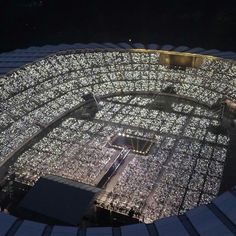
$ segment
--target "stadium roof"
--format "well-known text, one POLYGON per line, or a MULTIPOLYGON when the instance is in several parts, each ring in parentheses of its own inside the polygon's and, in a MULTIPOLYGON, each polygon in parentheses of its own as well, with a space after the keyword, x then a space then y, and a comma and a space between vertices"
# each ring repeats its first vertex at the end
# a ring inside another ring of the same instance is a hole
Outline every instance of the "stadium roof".
POLYGON ((19 219, 15 217, 2 212, 0 212, 0 235, 23 236, 83 236, 141 236, 185 236, 192 235, 213 236, 217 235, 232 236, 236 234, 236 186, 232 189, 224 193, 218 197, 210 204, 201 206, 191 210, 180 216, 173 216, 154 221, 152 224, 136 224, 123 226, 114 228, 110 227, 99 227, 83 229, 75 228, 77 227, 51 226, 26 220, 19 219))
POLYGON ((231 59, 236 60, 236 53, 230 51, 224 52, 214 49, 208 50, 198 47, 194 48, 190 48, 186 46, 180 46, 176 47, 171 45, 159 45, 154 43, 145 45, 141 43, 126 43, 122 42, 124 43, 119 43, 115 44, 111 43, 94 43, 84 44, 80 43, 70 44, 47 45, 40 47, 30 47, 26 49, 18 49, 13 51, 0 54, 0 75, 8 72, 12 70, 46 56, 60 51, 76 49, 120 49, 139 49, 160 50, 180 52, 191 53, 220 57, 226 59, 231 59))

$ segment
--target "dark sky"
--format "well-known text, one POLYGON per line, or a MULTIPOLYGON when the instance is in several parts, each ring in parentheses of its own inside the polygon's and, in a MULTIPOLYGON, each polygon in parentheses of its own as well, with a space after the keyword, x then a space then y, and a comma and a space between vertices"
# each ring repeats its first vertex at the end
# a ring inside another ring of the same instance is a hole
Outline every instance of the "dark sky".
POLYGON ((183 45, 191 47, 201 47, 209 49, 216 48, 222 50, 229 50, 236 51, 236 0, 232 1, 212 1, 202 0, 194 1, 190 0, 132 1, 112 0, 108 1, 100 0, 33 0, 0 0, 0 51, 8 51, 13 49, 39 45, 82 42, 116 42, 127 41, 130 37, 133 42, 167 44, 171 44, 176 46, 183 45))

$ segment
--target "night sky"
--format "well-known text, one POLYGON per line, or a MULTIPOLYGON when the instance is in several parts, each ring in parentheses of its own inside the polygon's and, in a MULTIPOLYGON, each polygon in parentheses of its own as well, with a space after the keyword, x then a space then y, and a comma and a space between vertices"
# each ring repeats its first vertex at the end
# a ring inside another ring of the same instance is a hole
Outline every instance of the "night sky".
POLYGON ((191 47, 202 47, 208 49, 230 50, 236 52, 236 0, 232 1, 204 1, 200 0, 196 1, 189 0, 135 1, 127 1, 79 0, 0 0, 0 52, 12 50, 18 48, 49 44, 69 43, 110 42, 127 42, 131 38, 133 43, 137 42, 146 43, 171 44, 175 46, 185 45, 191 47))

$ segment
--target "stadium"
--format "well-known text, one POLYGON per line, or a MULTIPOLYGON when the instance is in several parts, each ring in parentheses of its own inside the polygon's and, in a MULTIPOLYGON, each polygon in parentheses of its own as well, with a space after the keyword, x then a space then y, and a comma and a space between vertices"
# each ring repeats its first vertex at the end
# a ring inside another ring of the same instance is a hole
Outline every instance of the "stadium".
POLYGON ((0 82, 1 98, 0 141, 0 176, 1 180, 0 217, 0 235, 32 236, 81 235, 123 236, 142 235, 146 236, 169 235, 236 235, 236 159, 235 155, 236 127, 236 53, 179 46, 148 44, 107 43, 101 44, 81 44, 35 47, 0 54, 0 82))

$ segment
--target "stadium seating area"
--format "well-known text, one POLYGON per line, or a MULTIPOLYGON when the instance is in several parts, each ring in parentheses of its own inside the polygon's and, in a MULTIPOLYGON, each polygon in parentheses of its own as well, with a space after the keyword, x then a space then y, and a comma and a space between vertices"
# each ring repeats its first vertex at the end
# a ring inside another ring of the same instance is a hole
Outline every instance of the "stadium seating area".
POLYGON ((225 95, 234 100, 236 99, 236 95, 234 81, 235 70, 236 66, 230 61, 206 59, 199 69, 187 68, 185 72, 171 69, 158 63, 159 53, 119 52, 109 52, 85 52, 84 53, 74 52, 50 56, 13 72, 1 78, 3 85, 1 88, 1 103, 2 111, 0 119, 0 147, 1 152, 0 157, 0 161, 4 161, 5 157, 9 155, 15 149, 31 136, 40 130, 36 123, 39 121, 44 124, 51 122, 62 113, 70 109, 80 102, 82 93, 91 92, 102 95, 121 91, 160 91, 168 86, 173 85, 179 95, 191 97, 208 105, 212 105, 220 98, 225 95))
MULTIPOLYGON (((155 145, 151 153, 145 156, 130 153, 127 158, 127 164, 114 185, 113 189, 102 196, 98 203, 102 207, 126 214, 133 209, 135 217, 146 223, 150 223, 157 219, 187 212, 184 216, 192 222, 192 231, 204 235, 215 235, 212 227, 208 231, 199 222, 199 216, 209 217, 218 224, 219 232, 233 236, 235 228, 234 216, 216 199, 214 203, 230 220, 227 227, 205 206, 198 207, 196 211, 191 209, 197 206, 211 202, 218 194, 225 162, 228 142, 228 137, 223 135, 213 135, 207 128, 218 123, 218 115, 209 110, 219 99, 225 96, 234 101, 236 100, 236 88, 235 83, 236 65, 234 61, 204 57, 203 62, 199 68, 187 68, 183 70, 162 65, 159 60, 161 53, 157 51, 121 50, 74 50, 54 54, 2 76, 0 80, 1 107, 0 120, 0 166, 14 155, 14 151, 22 147, 37 134, 44 132, 44 128, 53 123, 83 102, 81 95, 92 92, 99 97, 117 93, 137 92, 137 95, 117 96, 100 100, 101 109, 92 121, 79 120, 69 116, 50 132, 46 132, 43 138, 23 152, 8 172, 15 173, 18 180, 31 185, 43 174, 55 174, 93 185, 97 184, 104 168, 108 168, 118 153, 116 149, 108 147, 109 136, 119 133, 139 136, 153 140, 155 145), (155 101, 155 96, 140 96, 138 92, 161 92, 172 86, 179 97, 194 99, 195 103, 173 102, 169 111, 151 109, 150 104, 155 101)), ((173 224, 173 228, 181 235, 190 235, 186 225, 176 216, 157 221, 150 225, 122 226, 117 235, 136 235, 137 229, 144 235, 169 235, 167 226, 173 224), (150 233, 155 226, 155 233, 150 233)), ((24 235, 24 232, 29 231, 26 235, 42 235, 46 225, 20 220, 1 212, 0 221, 6 222, 0 232, 6 232, 13 227, 17 235, 24 235)), ((50 231, 53 236, 65 231, 70 235, 77 235, 78 228, 61 228, 56 226, 50 231)), ((100 228, 101 235, 113 235, 114 228, 100 228)), ((88 229, 85 235, 94 235, 93 229, 88 229)), ((229 197, 233 205, 232 193, 229 197)))
POLYGON ((16 174, 17 180, 32 185, 41 175, 54 174, 93 185, 97 185, 99 176, 107 165, 116 156, 118 151, 106 145, 111 136, 118 133, 123 133, 150 139, 154 141, 154 150, 147 156, 128 154, 129 162, 111 191, 107 193, 106 200, 102 196, 99 203, 102 207, 126 214, 133 209, 137 218, 148 223, 158 218, 184 212, 200 204, 208 203, 218 194, 226 156, 228 137, 220 135, 214 135, 207 130, 208 125, 218 123, 214 114, 201 107, 182 103, 172 104, 173 111, 169 112, 149 109, 149 104, 153 102, 154 98, 145 98, 133 96, 111 98, 100 102, 101 108, 93 121, 78 120, 74 118, 68 118, 50 132, 42 139, 22 154, 10 169, 10 173, 16 174), (204 112, 199 113, 199 109, 206 112, 209 117, 204 117, 204 112))

